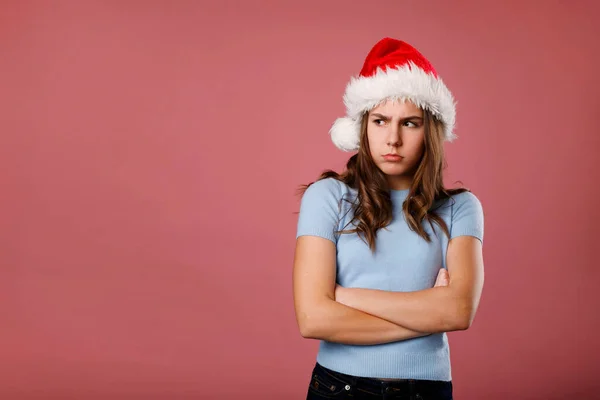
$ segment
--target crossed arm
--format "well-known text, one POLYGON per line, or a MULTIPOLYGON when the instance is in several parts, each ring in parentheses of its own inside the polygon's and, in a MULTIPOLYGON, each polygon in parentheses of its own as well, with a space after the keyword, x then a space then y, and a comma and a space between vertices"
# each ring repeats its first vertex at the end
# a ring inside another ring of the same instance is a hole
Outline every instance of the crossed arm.
POLYGON ((294 262, 294 300, 297 321, 303 337, 353 344, 378 344, 424 336, 433 333, 467 329, 471 324, 478 306, 484 281, 482 248, 480 240, 470 236, 460 236, 451 240, 448 245, 446 262, 449 275, 448 285, 412 292, 394 292, 357 288, 345 288, 335 285, 335 245, 326 239, 312 236, 302 236, 298 238, 294 262))

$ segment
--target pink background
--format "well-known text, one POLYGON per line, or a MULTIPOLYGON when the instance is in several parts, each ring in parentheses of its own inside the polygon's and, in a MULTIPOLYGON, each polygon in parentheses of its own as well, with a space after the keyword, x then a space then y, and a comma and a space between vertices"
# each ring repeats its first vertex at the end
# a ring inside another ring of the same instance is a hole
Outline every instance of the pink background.
POLYGON ((370 47, 384 35, 403 39, 416 46, 430 59, 458 100, 457 142, 447 145, 447 186, 460 181, 481 199, 486 217, 485 246, 486 283, 478 314, 470 331, 449 333, 456 399, 598 399, 600 358, 598 291, 600 275, 594 251, 598 243, 598 180, 599 6, 593 1, 383 1, 367 3, 342 1, 267 2, 115 1, 3 1, 0 5, 0 265, 0 399, 60 398, 65 399, 304 399, 318 342, 300 338, 293 313, 291 273, 299 199, 293 195, 297 185, 314 180, 324 168, 340 169, 351 154, 336 150, 326 133, 336 117, 343 115, 342 93, 350 76, 358 72, 370 47))

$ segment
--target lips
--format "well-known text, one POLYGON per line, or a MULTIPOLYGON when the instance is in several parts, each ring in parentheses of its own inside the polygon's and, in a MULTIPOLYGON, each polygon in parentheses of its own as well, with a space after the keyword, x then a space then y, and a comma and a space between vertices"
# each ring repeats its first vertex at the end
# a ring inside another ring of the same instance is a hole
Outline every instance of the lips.
POLYGON ((391 153, 383 156, 384 159, 388 161, 399 161, 403 159, 401 158, 404 158, 397 154, 393 154, 391 153))

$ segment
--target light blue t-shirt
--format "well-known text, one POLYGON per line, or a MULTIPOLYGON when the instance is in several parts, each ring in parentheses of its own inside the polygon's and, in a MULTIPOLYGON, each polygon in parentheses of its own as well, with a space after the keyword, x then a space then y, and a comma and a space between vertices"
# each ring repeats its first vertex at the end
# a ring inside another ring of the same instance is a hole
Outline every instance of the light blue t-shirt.
MULTIPOLYGON (((356 233, 336 235, 335 231, 353 229, 355 224, 347 225, 353 217, 351 202, 356 200, 357 191, 331 177, 313 183, 305 192, 301 201, 296 237, 307 235, 319 236, 330 240, 336 244, 337 252, 336 280, 341 286, 406 292, 422 290, 433 287, 440 267, 446 268, 445 256, 449 239, 440 227, 434 223, 434 231, 426 220, 421 224, 432 240, 430 244, 409 228, 402 211, 402 205, 410 190, 390 190, 393 206, 393 220, 388 227, 377 232, 375 254, 356 233)), ((446 333, 435 333, 427 336, 378 345, 354 345, 320 341, 317 362, 335 371, 361 377, 419 379, 452 381, 449 345, 446 333)), ((463 235, 474 236, 483 242, 484 218, 482 206, 477 197, 470 192, 464 192, 437 203, 442 205, 435 211, 446 223, 452 238, 463 235)))

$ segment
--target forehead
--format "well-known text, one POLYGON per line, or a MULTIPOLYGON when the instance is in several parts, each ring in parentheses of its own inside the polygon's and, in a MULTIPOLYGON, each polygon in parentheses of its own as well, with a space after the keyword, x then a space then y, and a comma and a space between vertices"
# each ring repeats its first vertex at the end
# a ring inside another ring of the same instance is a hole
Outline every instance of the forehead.
POLYGON ((394 116, 401 117, 410 115, 423 116, 423 111, 413 103, 408 100, 398 100, 390 99, 381 103, 370 111, 369 114, 374 113, 379 113, 390 116, 394 116))

